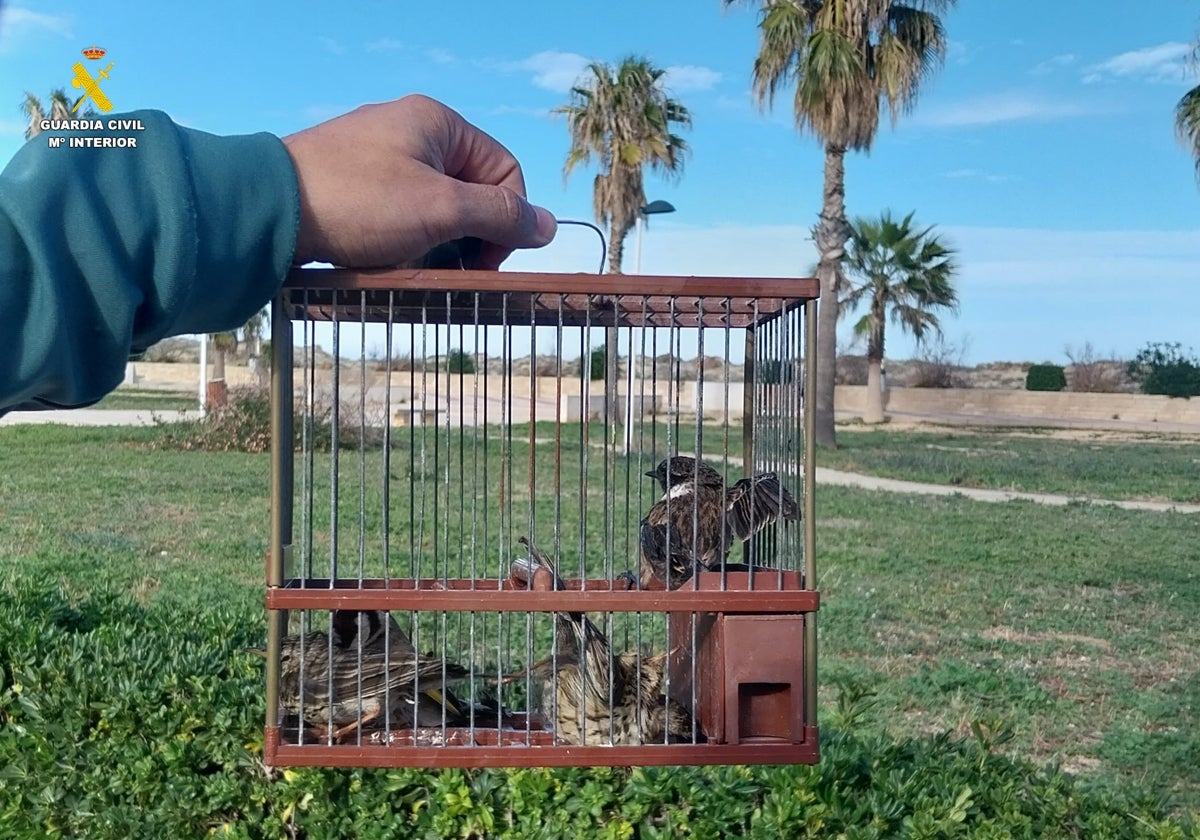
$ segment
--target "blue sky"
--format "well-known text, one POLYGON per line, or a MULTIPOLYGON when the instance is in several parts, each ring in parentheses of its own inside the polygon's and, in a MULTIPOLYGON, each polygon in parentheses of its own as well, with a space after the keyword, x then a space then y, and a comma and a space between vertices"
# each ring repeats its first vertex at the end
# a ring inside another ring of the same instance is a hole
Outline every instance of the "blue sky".
MULTIPOLYGON (((566 124, 551 115, 585 61, 643 54, 668 70, 669 90, 692 109, 695 125, 686 135, 693 150, 682 181, 648 180, 647 197, 670 200, 679 212, 655 219, 644 240, 644 273, 796 276, 808 273, 816 255, 806 238, 819 208, 823 157, 817 142, 793 129, 786 95, 771 113, 759 113, 749 94, 751 65, 757 48, 756 15, 748 5, 724 12, 718 0, 511 4, 464 0, 454 3, 317 2, 97 3, 6 1, 0 11, 0 104, 0 163, 22 144, 19 105, 26 88, 41 94, 67 84, 81 48, 96 43, 115 64, 105 89, 119 111, 159 107, 186 125, 218 133, 268 131, 282 135, 366 103, 418 91, 442 100, 497 137, 522 160, 530 197, 562 217, 590 219, 592 173, 581 171, 563 184, 566 124)), ((959 251, 961 313, 944 321, 947 338, 966 347, 966 361, 1021 360, 1065 362, 1064 347, 1091 341, 1099 352, 1128 358, 1148 341, 1179 341, 1200 349, 1200 195, 1190 160, 1173 136, 1172 107, 1195 79, 1184 68, 1187 45, 1200 28, 1200 6, 1181 0, 1155 0, 1133 15, 1128 3, 1106 0, 1083 4, 1020 0, 962 3, 946 20, 951 46, 945 68, 928 86, 915 112, 893 129, 883 125, 872 152, 847 157, 847 204, 851 215, 916 211, 919 222, 936 225, 959 251)), ((548 249, 516 256, 508 265, 531 270, 594 271, 595 245, 587 231, 566 229, 548 249)), ((912 342, 891 334, 888 356, 907 357, 912 342)), ((633 237, 627 242, 626 271, 634 270, 633 237)))

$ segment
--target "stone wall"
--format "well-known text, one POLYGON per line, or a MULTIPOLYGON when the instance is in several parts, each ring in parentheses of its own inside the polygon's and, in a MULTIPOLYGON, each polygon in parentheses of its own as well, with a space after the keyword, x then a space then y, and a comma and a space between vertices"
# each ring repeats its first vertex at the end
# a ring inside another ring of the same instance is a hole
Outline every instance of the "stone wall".
MULTIPOLYGON (((955 415, 994 418, 1066 419, 1074 421, 1184 424, 1200 426, 1200 398, 1181 399, 1150 395, 1110 393, 1036 392, 1023 390, 890 388, 886 397, 885 411, 909 415, 955 415)), ((834 405, 839 412, 861 413, 865 397, 866 386, 837 386, 834 405)))

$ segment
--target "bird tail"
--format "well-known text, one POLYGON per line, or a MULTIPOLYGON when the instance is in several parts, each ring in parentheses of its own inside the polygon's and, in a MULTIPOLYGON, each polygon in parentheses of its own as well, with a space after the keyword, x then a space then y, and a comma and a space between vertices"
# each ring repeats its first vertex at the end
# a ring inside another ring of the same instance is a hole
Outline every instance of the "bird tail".
POLYGON ((773 471, 742 479, 729 488, 727 495, 728 514, 727 518, 733 533, 738 539, 746 540, 768 525, 781 520, 792 521, 800 519, 801 513, 798 505, 773 471))
POLYGON ((555 590, 565 590, 565 585, 558 574, 555 562, 536 547, 528 537, 522 535, 517 541, 529 551, 529 558, 518 558, 513 560, 510 566, 510 573, 514 579, 522 582, 527 586, 531 586, 536 570, 540 567, 550 572, 555 590))

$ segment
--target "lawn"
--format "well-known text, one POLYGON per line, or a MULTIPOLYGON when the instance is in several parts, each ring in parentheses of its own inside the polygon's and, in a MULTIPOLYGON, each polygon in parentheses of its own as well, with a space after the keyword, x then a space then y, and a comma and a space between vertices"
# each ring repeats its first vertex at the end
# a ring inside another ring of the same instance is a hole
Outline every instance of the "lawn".
POLYGON ((199 408, 196 393, 128 388, 121 388, 110 393, 92 407, 99 409, 148 410, 164 412, 189 410, 199 408))
MULTIPOLYGON (((955 497, 922 497, 828 487, 817 495, 823 724, 901 739, 946 731, 1007 741, 998 750, 1012 756, 1062 764, 1099 790, 1142 789, 1173 808, 1200 809, 1200 733, 1191 723, 1200 711, 1200 517, 1078 505, 1055 509, 1024 503, 988 504, 955 497), (837 708, 838 685, 871 696, 848 713, 837 708)), ((135 740, 200 732, 201 724, 169 710, 183 697, 202 698, 219 710, 205 737, 227 742, 253 777, 261 738, 260 663, 243 651, 264 641, 263 556, 268 540, 267 455, 152 450, 159 429, 0 428, 0 593, 0 652, 33 650, 0 667, 0 765, 44 753, 4 723, 34 692, 14 693, 16 684, 32 682, 57 633, 102 625, 110 611, 179 637, 181 645, 125 638, 120 625, 95 644, 117 646, 94 666, 132 698, 152 692, 153 721, 134 720, 125 701, 91 701, 73 694, 59 701, 57 716, 82 707, 87 727, 108 726, 135 740)), ((1060 446, 1072 493, 1144 495, 1138 476, 1158 471, 1177 445, 1131 444, 1111 449, 1060 441, 1013 439, 1014 450, 1037 446, 1045 461, 1036 481, 1050 480, 1053 448, 1060 446), (1118 451, 1125 480, 1101 470, 1093 484, 1074 458, 1085 449, 1099 462, 1118 451)), ((869 451, 884 461, 888 439, 902 452, 949 435, 840 434, 846 453, 869 451)), ((186 740, 127 771, 151 798, 154 785, 136 774, 168 773, 176 750, 189 750, 186 740)), ((400 496, 415 478, 431 480, 412 459, 397 452, 388 482, 400 496)), ((561 504, 565 530, 575 534, 580 514, 603 523, 609 491, 602 490, 587 509, 561 504)), ((1016 457, 997 456, 988 472, 1001 487, 1027 480, 1016 457)), ((0 821, 32 806, 4 796, 15 770, 0 773, 0 821)), ((72 661, 37 678, 43 691, 68 683, 72 661)), ((463 544, 458 515, 437 522, 444 544, 463 544)), ((526 500, 518 498, 507 535, 515 537, 526 520, 526 500)), ((548 479, 536 485, 552 511, 557 489, 548 479)), ((367 465, 371 487, 382 486, 382 460, 367 465)), ((317 455, 313 475, 329 477, 329 455, 317 455)), ((527 445, 513 444, 518 476, 527 459, 527 445)), ((338 500, 356 518, 360 499, 349 493, 338 500)), ((1000 435, 989 435, 974 448, 1001 449, 1000 435)), ((328 500, 317 499, 315 522, 328 518, 328 500)), ((575 470, 594 469, 574 449, 575 470)), ((353 474, 360 462, 343 456, 343 470, 353 474)), ((394 536, 401 544, 415 537, 402 527, 394 536)), ((431 479, 449 474, 445 462, 431 479)))
POLYGON ((1115 435, 1111 433, 1071 431, 1069 438, 1054 429, 938 429, 934 431, 878 430, 844 427, 839 430, 837 450, 820 452, 819 466, 883 477, 967 487, 1043 492, 1109 499, 1139 499, 1200 503, 1200 438, 1162 435, 1115 435))

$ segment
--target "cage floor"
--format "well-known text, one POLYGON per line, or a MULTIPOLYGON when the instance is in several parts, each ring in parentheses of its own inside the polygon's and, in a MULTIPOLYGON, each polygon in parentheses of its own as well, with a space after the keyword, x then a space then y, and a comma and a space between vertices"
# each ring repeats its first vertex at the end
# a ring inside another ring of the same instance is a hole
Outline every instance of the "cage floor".
MULTIPOLYGON (((817 764, 820 756, 818 727, 806 727, 801 744, 763 739, 737 744, 690 744, 619 746, 552 745, 552 733, 546 730, 526 730, 487 730, 478 728, 461 743, 452 743, 449 729, 443 745, 421 743, 421 733, 417 731, 418 744, 413 746, 413 729, 376 733, 378 737, 351 744, 301 744, 284 742, 280 727, 268 727, 265 734, 265 761, 270 766, 473 768, 492 767, 531 767, 747 764, 817 764)), ((442 729, 436 729, 438 738, 442 738, 442 729)))

